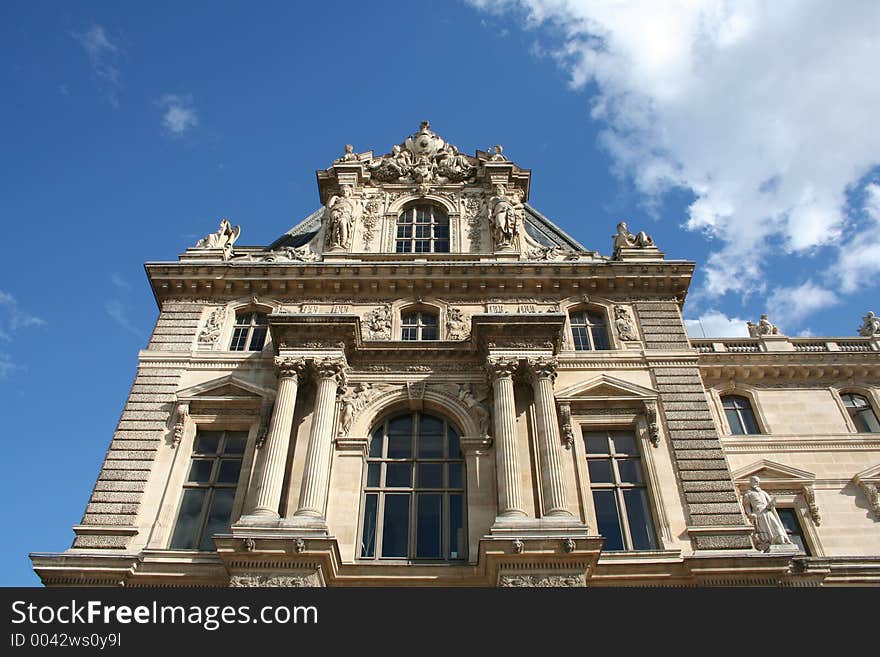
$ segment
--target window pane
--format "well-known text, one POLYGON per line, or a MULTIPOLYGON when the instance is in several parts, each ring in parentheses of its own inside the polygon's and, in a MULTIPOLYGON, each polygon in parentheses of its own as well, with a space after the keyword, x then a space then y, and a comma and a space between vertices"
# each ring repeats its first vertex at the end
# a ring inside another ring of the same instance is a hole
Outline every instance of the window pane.
POLYGON ((615 454, 638 455, 638 451, 636 445, 634 436, 630 433, 617 432, 613 432, 612 436, 615 454))
POLYGON ((750 407, 748 407, 740 411, 740 417, 746 434, 760 434, 754 416, 750 407))
POLYGON ((253 323, 257 325, 268 325, 268 316, 264 313, 254 313, 253 323))
POLYGON ((853 419, 856 426, 859 432, 870 432, 875 433, 880 432, 880 423, 871 408, 866 408, 856 412, 853 419))
POLYGON ((387 457, 395 459, 404 458, 412 458, 412 452, 411 445, 412 439, 409 434, 406 435, 388 435, 388 452, 387 457))
POLYGON ((417 340, 417 327, 404 327, 402 330, 402 340, 407 341, 413 341, 417 340))
POLYGON ((171 549, 193 549, 197 547, 198 539, 197 535, 204 501, 207 489, 191 488, 184 491, 176 525, 170 545, 171 549))
POLYGON ((422 324, 426 326, 437 326, 438 322, 438 316, 428 313, 422 313, 421 316, 422 324))
POLYGON ((409 515, 410 495, 385 495, 382 542, 382 557, 405 557, 408 553, 409 527, 409 515))
POLYGON ((647 500, 646 490, 642 489, 628 489, 623 491, 629 524, 630 533, 633 543, 633 550, 649 550, 656 549, 656 539, 647 500))
POLYGON ((573 327, 573 336, 576 350, 590 350, 592 349, 586 329, 582 327, 573 327))
POLYGON ((236 315, 236 326, 249 326, 253 317, 253 313, 241 313, 236 315))
POLYGON ((440 463, 420 463, 418 466, 418 488, 443 488, 443 465, 440 463))
POLYGON ((380 458, 382 455, 383 434, 381 428, 375 432, 370 443, 370 447, 369 458, 380 458))
POLYGON ((361 557, 373 557, 375 554, 375 541, 378 499, 378 494, 367 494, 365 501, 365 508, 361 552, 361 557))
POLYGON ((463 496, 459 494, 454 494, 449 496, 450 517, 449 524, 450 528, 449 532, 450 540, 450 558, 464 558, 466 551, 466 538, 463 523, 463 496))
POLYGON ((368 487, 378 487, 380 484, 380 475, 381 463, 371 463, 368 465, 367 484, 368 487))
POLYGON ((613 483, 611 464, 611 460, 597 459, 592 459, 588 461, 588 469, 591 483, 613 483))
POLYGON ((243 454, 245 450, 248 432, 227 432, 225 445, 223 451, 224 454, 243 454))
POLYGON ((447 454, 448 458, 455 459, 461 458, 460 444, 458 435, 450 426, 448 429, 448 434, 447 438, 448 444, 447 454))
POLYGON ((235 492, 235 489, 214 489, 213 499, 206 526, 200 546, 200 549, 207 550, 212 550, 216 548, 211 537, 217 533, 223 533, 228 530, 229 524, 235 492))
POLYGON ((410 436, 412 433, 412 416, 408 415, 401 416, 394 419, 389 422, 388 431, 389 436, 394 435, 403 435, 410 436))
POLYGON ((591 330, 593 339, 594 349, 599 350, 610 350, 610 345, 606 328, 603 326, 594 326, 591 330))
MULTIPOLYGON (((419 458, 443 458, 444 437, 441 432, 437 434, 429 435, 421 434, 418 441, 419 447, 419 458)), ((442 432, 442 423, 441 430, 442 432)))
POLYGON ((267 332, 267 327, 254 327, 249 349, 251 351, 261 351, 264 345, 267 332))
POLYGON ((412 463, 386 463, 386 474, 385 487, 412 487, 412 463))
POLYGON ((200 483, 206 483, 210 481, 214 460, 194 459, 191 463, 191 465, 187 479, 187 482, 200 483))
POLYGON ((609 454, 609 449, 608 440, 604 432, 585 432, 584 435, 585 446, 587 454, 609 454))
POLYGON ((202 454, 217 454, 222 432, 199 431, 196 440, 195 453, 202 454))
POLYGON ((220 461, 220 466, 216 481, 219 483, 238 483, 241 466, 241 459, 225 459, 220 461))
POLYGON ((778 508, 777 511, 779 517, 788 534, 791 541, 798 547, 800 551, 809 556, 810 552, 807 548, 803 537, 803 533, 795 511, 794 509, 788 508, 778 508))
POLYGON ((417 312, 412 314, 404 315, 402 318, 402 324, 407 325, 414 325, 418 324, 418 316, 417 312))
POLYGON ((725 414, 732 434, 737 435, 741 435, 745 434, 738 412, 732 409, 725 409, 725 414))
POLYGON ((442 554, 442 494, 437 494, 418 494, 416 556, 422 558, 440 558, 442 554))
POLYGON ((619 517, 615 492, 610 490, 593 490, 593 496, 597 519, 598 531, 606 539, 603 547, 603 551, 618 551, 624 549, 623 541, 619 521, 619 517))
POLYGON ((451 463, 448 465, 449 473, 449 481, 448 486, 451 488, 463 488, 463 482, 462 473, 463 465, 460 463, 451 463))
POLYGON ((446 240, 437 240, 434 245, 434 252, 440 253, 444 253, 449 252, 449 242, 446 240))
POLYGON ((639 459, 616 459, 621 483, 629 483, 634 484, 643 482, 641 467, 639 459))
POLYGON ((422 330, 422 340, 437 340, 439 337, 438 328, 426 326, 422 330))
POLYGON ((423 436, 427 434, 434 435, 443 435, 444 431, 444 425, 443 421, 435 417, 428 415, 422 415, 420 418, 419 433, 423 436))
POLYGON ((230 347, 230 350, 240 351, 244 350, 248 332, 248 328, 244 327, 237 327, 234 331, 230 347))

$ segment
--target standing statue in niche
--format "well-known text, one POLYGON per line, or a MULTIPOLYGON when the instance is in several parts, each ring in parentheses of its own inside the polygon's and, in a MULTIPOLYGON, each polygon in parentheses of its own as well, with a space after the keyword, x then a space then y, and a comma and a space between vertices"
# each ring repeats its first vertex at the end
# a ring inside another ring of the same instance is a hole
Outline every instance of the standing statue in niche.
POLYGON ((333 195, 325 208, 325 218, 327 218, 327 243, 332 248, 349 249, 353 227, 362 214, 363 210, 361 203, 356 199, 352 197, 352 188, 348 185, 341 185, 341 195, 333 195))
POLYGON ((195 248, 204 249, 222 249, 224 259, 229 259, 233 251, 232 247, 239 236, 241 231, 240 226, 233 227, 228 219, 223 218, 220 223, 217 231, 206 236, 198 241, 195 248))
POLYGON ((495 195, 490 198, 488 205, 490 221, 494 235, 496 247, 508 247, 513 245, 519 231, 519 220, 524 208, 522 203, 520 190, 514 190, 513 196, 507 194, 503 185, 495 185, 495 195))
POLYGON ((880 317, 877 317, 873 311, 868 311, 867 315, 863 318, 863 323, 858 332, 860 336, 867 337, 880 336, 880 317))
POLYGON ((791 545, 792 543, 785 528, 777 515, 775 507, 777 498, 771 496, 760 487, 760 478, 753 475, 750 479, 751 488, 743 494, 743 506, 747 515, 754 525, 756 532, 755 541, 757 549, 769 553, 771 545, 791 545))

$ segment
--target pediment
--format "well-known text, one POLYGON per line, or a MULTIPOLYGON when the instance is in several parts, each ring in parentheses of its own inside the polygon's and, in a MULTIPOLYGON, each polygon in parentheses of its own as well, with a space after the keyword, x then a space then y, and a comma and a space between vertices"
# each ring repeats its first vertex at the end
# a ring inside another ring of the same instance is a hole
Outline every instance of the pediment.
POLYGON ((659 394, 656 390, 649 388, 607 375, 601 375, 591 379, 581 382, 563 389, 556 393, 556 398, 561 402, 592 401, 637 401, 656 400, 659 394))
POLYGON ((274 391, 256 385, 238 378, 232 375, 229 375, 206 382, 178 391, 177 395, 178 401, 258 401, 264 398, 274 396, 274 391))
POLYGON ((877 484, 880 484, 880 463, 856 474, 853 478, 856 482, 869 482, 877 484))
POLYGON ((804 486, 812 484, 815 480, 815 473, 799 469, 769 460, 764 459, 732 472, 732 477, 738 485, 747 485, 751 476, 758 476, 761 481, 761 486, 765 488, 777 486, 792 485, 804 486))

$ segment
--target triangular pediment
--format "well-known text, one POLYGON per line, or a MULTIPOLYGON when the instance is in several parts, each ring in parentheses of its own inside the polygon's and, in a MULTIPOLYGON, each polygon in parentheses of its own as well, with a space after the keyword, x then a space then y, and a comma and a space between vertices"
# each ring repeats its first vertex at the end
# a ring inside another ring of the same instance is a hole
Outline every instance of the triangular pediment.
POLYGON ((607 375, 601 375, 568 387, 556 393, 556 398, 560 401, 566 401, 571 402, 584 400, 599 401, 642 401, 655 399, 659 396, 656 390, 649 388, 607 375))
POLYGON ((880 463, 856 474, 853 479, 857 482, 865 482, 880 483, 880 463))
POLYGON ((732 472, 733 479, 740 485, 748 484, 750 477, 759 476, 763 488, 788 484, 812 484, 815 480, 815 473, 799 469, 769 460, 763 459, 732 472))
POLYGON ((264 388, 238 378, 232 375, 228 375, 178 391, 177 395, 178 401, 220 401, 225 400, 246 401, 250 400, 254 401, 274 395, 274 391, 264 388))

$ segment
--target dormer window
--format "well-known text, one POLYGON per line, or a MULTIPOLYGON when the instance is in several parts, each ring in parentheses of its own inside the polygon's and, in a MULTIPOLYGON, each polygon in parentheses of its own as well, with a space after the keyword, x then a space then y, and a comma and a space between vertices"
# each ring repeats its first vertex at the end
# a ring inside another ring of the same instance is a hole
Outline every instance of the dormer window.
POLYGON ((268 320, 266 314, 258 312, 237 312, 230 350, 235 351, 262 351, 264 346, 268 330, 268 320))
POLYGON ((407 209, 398 217, 395 247, 396 253, 446 253, 450 252, 449 243, 449 221, 444 211, 436 205, 417 205, 407 209))

